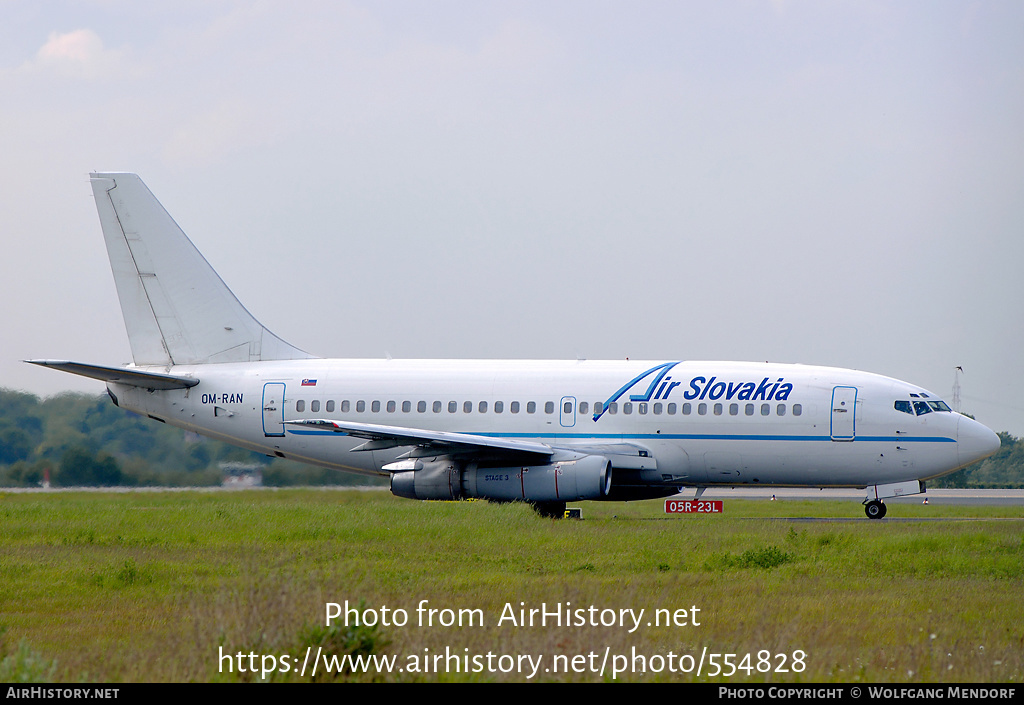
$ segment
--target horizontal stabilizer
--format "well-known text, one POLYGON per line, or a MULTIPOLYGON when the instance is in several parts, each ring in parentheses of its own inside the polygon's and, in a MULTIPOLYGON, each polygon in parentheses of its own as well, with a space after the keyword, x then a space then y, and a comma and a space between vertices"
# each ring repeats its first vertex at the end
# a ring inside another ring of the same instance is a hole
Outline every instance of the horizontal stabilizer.
POLYGON ((199 379, 143 371, 131 368, 105 366, 58 360, 25 360, 29 363, 56 369, 78 375, 107 382, 111 382, 153 390, 166 390, 190 388, 199 384, 199 379))

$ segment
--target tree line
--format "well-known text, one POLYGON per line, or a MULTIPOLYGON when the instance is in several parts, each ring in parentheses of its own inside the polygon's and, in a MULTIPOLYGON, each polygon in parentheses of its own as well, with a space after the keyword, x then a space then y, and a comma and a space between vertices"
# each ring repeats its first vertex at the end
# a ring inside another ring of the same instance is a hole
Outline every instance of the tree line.
POLYGON ((263 455, 150 420, 115 406, 106 395, 67 393, 43 399, 24 392, 0 389, 0 487, 38 487, 48 476, 51 486, 216 486, 223 482, 225 464, 256 466, 262 475, 263 484, 271 486, 313 485, 370 485, 385 482, 374 478, 316 467, 263 455))

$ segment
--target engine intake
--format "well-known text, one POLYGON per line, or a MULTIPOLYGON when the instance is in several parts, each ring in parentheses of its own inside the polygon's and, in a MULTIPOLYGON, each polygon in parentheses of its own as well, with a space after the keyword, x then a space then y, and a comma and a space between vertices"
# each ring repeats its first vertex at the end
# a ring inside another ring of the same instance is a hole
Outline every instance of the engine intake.
POLYGON ((449 460, 439 460, 424 464, 421 470, 394 472, 391 477, 391 492, 397 496, 411 499, 432 500, 452 500, 462 498, 461 478, 462 472, 457 464, 449 460))

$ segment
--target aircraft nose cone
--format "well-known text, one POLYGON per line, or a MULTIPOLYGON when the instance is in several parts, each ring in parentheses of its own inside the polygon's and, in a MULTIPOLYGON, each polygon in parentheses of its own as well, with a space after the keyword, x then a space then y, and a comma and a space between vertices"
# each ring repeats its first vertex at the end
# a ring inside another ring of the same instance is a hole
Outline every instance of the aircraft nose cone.
POLYGON ((990 456, 999 450, 1001 442, 997 434, 985 426, 965 416, 961 416, 958 422, 957 442, 960 464, 963 466, 990 456))

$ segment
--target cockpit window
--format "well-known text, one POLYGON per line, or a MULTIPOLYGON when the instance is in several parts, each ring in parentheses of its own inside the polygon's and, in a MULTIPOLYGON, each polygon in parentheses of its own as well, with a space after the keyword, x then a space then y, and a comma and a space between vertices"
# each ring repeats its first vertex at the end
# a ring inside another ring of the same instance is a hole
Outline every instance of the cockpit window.
POLYGON ((919 416, 933 412, 952 412, 951 408, 943 401, 939 400, 919 401, 912 401, 898 400, 894 402, 895 410, 910 414, 919 416))

